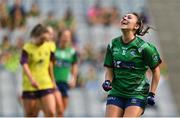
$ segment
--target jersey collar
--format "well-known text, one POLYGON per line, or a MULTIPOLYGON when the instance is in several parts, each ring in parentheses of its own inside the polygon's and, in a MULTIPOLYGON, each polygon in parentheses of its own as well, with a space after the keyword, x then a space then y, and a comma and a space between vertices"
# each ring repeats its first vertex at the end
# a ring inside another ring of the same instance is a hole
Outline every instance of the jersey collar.
POLYGON ((122 36, 120 36, 120 41, 123 45, 127 45, 131 44, 136 41, 137 37, 135 35, 135 38, 129 42, 128 43, 124 43, 122 39, 122 36))

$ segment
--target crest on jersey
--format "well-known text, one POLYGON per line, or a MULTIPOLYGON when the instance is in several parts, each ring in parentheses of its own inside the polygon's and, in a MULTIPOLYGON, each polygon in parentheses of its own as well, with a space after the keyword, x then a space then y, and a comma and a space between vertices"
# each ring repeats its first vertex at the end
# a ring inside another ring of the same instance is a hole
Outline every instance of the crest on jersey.
POLYGON ((115 54, 119 54, 120 51, 119 48, 113 48, 113 52, 114 56, 115 54))
POLYGON ((133 50, 129 53, 133 56, 136 56, 136 52, 137 51, 133 50))

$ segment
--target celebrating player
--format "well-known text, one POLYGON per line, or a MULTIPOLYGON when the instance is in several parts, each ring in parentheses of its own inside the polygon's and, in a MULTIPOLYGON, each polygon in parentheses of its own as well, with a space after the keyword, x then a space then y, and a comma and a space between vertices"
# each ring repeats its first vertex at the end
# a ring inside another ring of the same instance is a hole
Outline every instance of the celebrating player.
POLYGON ((27 117, 33 117, 37 116, 40 109, 41 108, 46 116, 55 116, 55 98, 53 94, 55 86, 55 82, 53 78, 51 77, 50 72, 50 71, 52 67, 51 59, 51 55, 53 55, 55 48, 55 46, 53 50, 51 44, 47 41, 49 37, 49 34, 46 28, 40 24, 39 24, 35 26, 31 32, 31 41, 25 44, 23 48, 22 54, 21 61, 20 61, 23 68, 23 92, 22 96, 23 100, 23 104, 26 118, 27 117))
MULTIPOLYGON (((77 54, 74 48, 72 48, 72 41, 71 32, 68 30, 64 30, 58 34, 57 44, 57 48, 55 52, 55 57, 54 74, 57 86, 62 96, 63 110, 63 114, 66 109, 68 104, 68 91, 69 87, 75 87, 76 82, 77 78, 77 63, 78 59, 77 54)), ((57 107, 61 107, 61 101, 56 101, 56 103, 57 107)), ((58 100, 57 98, 56 100, 58 100)), ((59 116, 61 116, 60 114, 59 116)))
POLYGON ((123 35, 112 40, 110 44, 108 45, 104 63, 104 65, 106 68, 105 81, 102 86, 105 91, 109 91, 109 94, 107 98, 106 113, 106 117, 139 117, 144 111, 146 104, 154 105, 155 103, 154 98, 160 77, 160 72, 159 65, 161 61, 159 54, 155 47, 151 44, 146 42, 136 35, 142 36, 149 30, 149 26, 144 30, 142 20, 137 13, 129 13, 122 18, 120 22, 120 27, 123 35), (149 66, 151 70, 153 75, 152 81, 150 86, 149 82, 145 75, 146 72, 149 66))

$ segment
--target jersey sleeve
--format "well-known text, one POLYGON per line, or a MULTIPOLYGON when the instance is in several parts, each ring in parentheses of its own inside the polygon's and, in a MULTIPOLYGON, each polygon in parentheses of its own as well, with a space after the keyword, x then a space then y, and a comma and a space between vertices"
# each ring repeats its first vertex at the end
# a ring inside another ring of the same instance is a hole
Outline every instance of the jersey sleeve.
POLYGON ((51 52, 50 55, 50 61, 55 61, 55 56, 54 52, 51 52))
POLYGON ((154 48, 156 47, 151 44, 149 44, 143 51, 143 57, 145 62, 150 68, 151 69, 155 69, 162 61, 158 52, 156 48, 154 48))
POLYGON ((27 43, 23 46, 23 50, 27 52, 28 53, 30 48, 29 47, 29 43, 27 43))
POLYGON ((22 65, 28 62, 28 54, 31 48, 30 47, 30 43, 28 42, 27 44, 26 42, 24 46, 23 46, 20 60, 20 64, 22 65))
POLYGON ((113 63, 112 54, 110 47, 110 43, 107 47, 107 50, 105 55, 104 64, 105 67, 109 67, 112 68, 113 67, 113 63))
POLYGON ((73 56, 73 59, 72 64, 74 64, 78 62, 78 55, 76 51, 75 52, 73 56))
POLYGON ((22 51, 20 62, 21 66, 22 65, 26 63, 28 63, 28 53, 24 50, 22 50, 22 51))

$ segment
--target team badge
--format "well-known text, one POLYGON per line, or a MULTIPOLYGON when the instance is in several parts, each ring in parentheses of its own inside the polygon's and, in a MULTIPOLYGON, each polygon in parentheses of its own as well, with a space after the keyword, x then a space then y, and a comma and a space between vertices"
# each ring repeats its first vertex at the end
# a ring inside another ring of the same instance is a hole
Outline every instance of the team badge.
POLYGON ((133 56, 137 55, 136 54, 135 50, 133 50, 129 53, 133 56))

